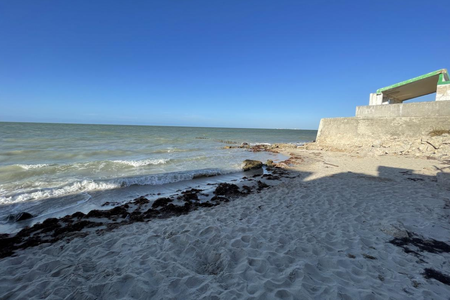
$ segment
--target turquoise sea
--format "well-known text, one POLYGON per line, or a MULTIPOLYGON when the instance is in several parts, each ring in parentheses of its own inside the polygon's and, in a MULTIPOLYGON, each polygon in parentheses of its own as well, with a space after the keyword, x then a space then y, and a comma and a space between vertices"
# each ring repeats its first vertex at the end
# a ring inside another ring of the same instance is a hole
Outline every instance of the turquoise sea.
POLYGON ((223 149, 228 145, 239 145, 244 142, 251 144, 272 143, 304 143, 315 139, 317 131, 310 130, 249 129, 174 127, 148 126, 92 125, 64 124, 15 123, 0 123, 0 224, 8 223, 8 216, 23 211, 28 211, 35 215, 49 215, 62 214, 70 211, 92 209, 107 201, 128 201, 142 193, 167 193, 167 188, 176 183, 188 185, 194 178, 210 176, 231 176, 240 172, 241 164, 244 159, 255 159, 263 161, 267 159, 278 160, 277 155, 263 152, 255 153, 240 149, 223 149))

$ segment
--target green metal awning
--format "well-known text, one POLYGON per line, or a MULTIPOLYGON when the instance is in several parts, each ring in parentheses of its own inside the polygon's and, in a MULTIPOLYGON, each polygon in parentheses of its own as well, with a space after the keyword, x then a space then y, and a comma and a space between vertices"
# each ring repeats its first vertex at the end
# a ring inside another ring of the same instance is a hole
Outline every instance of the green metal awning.
POLYGON ((377 90, 377 94, 383 93, 384 97, 400 101, 404 101, 410 99, 426 95, 436 92, 437 85, 442 84, 446 84, 450 83, 448 74, 446 69, 443 69, 432 72, 398 83, 377 90))

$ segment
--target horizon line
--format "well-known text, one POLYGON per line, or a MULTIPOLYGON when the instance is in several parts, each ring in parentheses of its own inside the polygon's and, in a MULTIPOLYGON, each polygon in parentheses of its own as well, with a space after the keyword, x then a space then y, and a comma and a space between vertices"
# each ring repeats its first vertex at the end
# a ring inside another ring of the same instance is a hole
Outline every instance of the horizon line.
POLYGON ((140 126, 145 127, 143 126, 150 127, 171 127, 194 128, 210 128, 233 129, 254 129, 259 130, 257 129, 264 130, 291 130, 316 131, 319 129, 310 129, 288 128, 271 128, 239 127, 232 127, 210 126, 200 126, 178 125, 159 125, 137 124, 125 124, 103 123, 87 123, 65 122, 44 122, 22 121, 4 121, 0 120, 0 123, 14 123, 37 124, 50 124, 73 125, 89 125, 112 126, 140 126))

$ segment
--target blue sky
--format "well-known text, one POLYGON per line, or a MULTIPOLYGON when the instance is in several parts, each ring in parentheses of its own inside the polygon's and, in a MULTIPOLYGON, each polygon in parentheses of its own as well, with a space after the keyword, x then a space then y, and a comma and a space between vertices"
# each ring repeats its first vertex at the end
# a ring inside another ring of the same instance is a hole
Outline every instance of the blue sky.
POLYGON ((191 1, 172 0, 156 1, 19 1, 0 1, 0 121, 167 125, 229 127, 317 129, 320 118, 353 116, 357 105, 368 105, 369 93, 387 85, 442 68, 450 68, 450 1, 267 1, 263 0, 191 1))

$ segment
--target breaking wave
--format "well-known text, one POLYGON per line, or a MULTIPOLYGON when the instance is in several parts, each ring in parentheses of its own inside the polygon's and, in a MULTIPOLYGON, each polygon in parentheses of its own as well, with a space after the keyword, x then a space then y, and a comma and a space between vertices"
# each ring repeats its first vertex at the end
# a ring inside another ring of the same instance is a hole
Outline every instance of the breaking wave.
POLYGON ((135 185, 160 185, 195 179, 193 178, 216 176, 236 172, 231 170, 226 171, 218 169, 204 169, 202 170, 156 174, 132 177, 119 178, 107 180, 85 180, 72 182, 62 186, 56 187, 30 190, 30 191, 23 192, 0 196, 0 204, 9 204, 27 201, 41 200, 43 199, 59 197, 77 193, 100 191, 129 187, 135 185))

